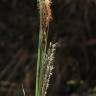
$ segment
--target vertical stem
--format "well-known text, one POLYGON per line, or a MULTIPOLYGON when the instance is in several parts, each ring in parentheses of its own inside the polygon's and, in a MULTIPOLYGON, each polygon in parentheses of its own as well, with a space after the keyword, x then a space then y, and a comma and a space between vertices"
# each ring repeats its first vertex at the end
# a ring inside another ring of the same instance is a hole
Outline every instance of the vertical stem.
MULTIPOLYGON (((41 7, 40 9, 40 26, 39 39, 38 49, 38 53, 37 66, 36 79, 36 83, 35 96, 39 96, 40 94, 40 87, 39 89, 40 85, 39 87, 40 83, 39 85, 40 81, 39 83, 40 75, 40 71, 41 57, 41 40, 42 30, 41 17, 41 7)), ((39 8, 40 6, 40 0, 37 0, 38 4, 39 2, 39 8)))

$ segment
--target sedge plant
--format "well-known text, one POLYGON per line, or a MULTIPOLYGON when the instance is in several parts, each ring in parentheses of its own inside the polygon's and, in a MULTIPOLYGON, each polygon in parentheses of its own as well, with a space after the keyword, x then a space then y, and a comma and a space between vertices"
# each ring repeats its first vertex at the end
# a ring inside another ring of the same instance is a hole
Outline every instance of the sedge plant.
POLYGON ((47 49, 47 40, 48 36, 49 24, 50 20, 52 20, 51 8, 50 9, 51 5, 51 0, 38 0, 37 3, 38 1, 38 5, 40 17, 40 27, 39 36, 38 51, 37 65, 36 78, 36 83, 35 96, 45 96, 47 92, 47 89, 49 84, 50 76, 52 75, 52 71, 54 67, 53 66, 54 56, 56 44, 54 44, 50 43, 50 45, 48 51, 46 51, 47 49))

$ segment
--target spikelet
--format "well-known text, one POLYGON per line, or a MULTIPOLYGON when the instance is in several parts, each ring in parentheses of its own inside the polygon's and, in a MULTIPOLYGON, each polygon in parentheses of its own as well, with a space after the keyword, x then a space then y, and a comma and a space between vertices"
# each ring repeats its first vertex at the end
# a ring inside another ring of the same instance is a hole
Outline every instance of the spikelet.
MULTIPOLYGON (((40 27, 41 35, 41 39, 45 37, 43 37, 44 33, 47 38, 49 28, 49 24, 52 19, 51 5, 52 1, 51 3, 51 0, 39 0, 38 5, 40 16, 40 27)), ((46 40, 46 38, 44 42, 45 44, 46 40)))
POLYGON ((54 69, 54 57, 56 49, 56 44, 54 44, 50 43, 50 48, 48 49, 48 53, 47 53, 44 66, 42 70, 43 70, 42 78, 42 82, 41 80, 42 84, 41 88, 42 88, 41 92, 41 96, 46 96, 47 90, 49 86, 49 84, 50 78, 52 74, 52 70, 54 69))
POLYGON ((39 2, 39 6, 41 17, 42 26, 43 28, 48 26, 51 19, 52 19, 52 14, 50 6, 51 8, 51 2, 52 4, 51 0, 40 0, 39 2))

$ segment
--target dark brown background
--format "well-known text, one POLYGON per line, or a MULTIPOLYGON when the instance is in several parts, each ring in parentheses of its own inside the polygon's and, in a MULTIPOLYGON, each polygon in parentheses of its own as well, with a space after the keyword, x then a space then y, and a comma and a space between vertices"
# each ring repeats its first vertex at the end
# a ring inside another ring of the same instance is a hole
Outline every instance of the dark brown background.
MULTIPOLYGON (((89 88, 95 86, 96 82, 96 67, 95 69, 96 63, 96 1, 94 0, 52 0, 52 8, 53 20, 50 25, 49 36, 48 41, 54 41, 60 43, 57 47, 56 58, 55 67, 52 79, 50 83, 49 93, 48 91, 49 96, 70 96, 67 94, 78 93, 82 93, 87 92, 89 88), (71 79, 76 80, 77 84, 73 86, 70 86, 66 85, 66 82, 71 79), (79 82, 80 80, 84 80, 84 85, 80 86, 79 82)), ((34 96, 35 84, 36 65, 37 51, 38 42, 39 22, 39 15, 36 0, 0 0, 0 96, 17 96, 18 93, 21 89, 22 84, 24 84, 24 87, 28 93, 32 94, 32 96, 34 96)))

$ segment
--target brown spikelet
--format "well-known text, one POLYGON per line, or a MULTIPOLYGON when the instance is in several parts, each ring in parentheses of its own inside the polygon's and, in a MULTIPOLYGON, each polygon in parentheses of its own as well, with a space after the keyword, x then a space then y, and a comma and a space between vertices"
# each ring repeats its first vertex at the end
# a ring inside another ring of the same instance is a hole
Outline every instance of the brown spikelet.
POLYGON ((51 1, 49 0, 45 0, 44 5, 43 4, 44 8, 42 9, 43 11, 43 20, 45 20, 45 23, 44 23, 47 27, 48 25, 48 24, 52 18, 51 10, 50 6, 51 8, 51 1))
POLYGON ((40 13, 41 15, 41 19, 40 17, 42 24, 42 28, 46 29, 48 26, 51 19, 52 21, 52 17, 51 6, 51 0, 41 0, 39 4, 40 13))

